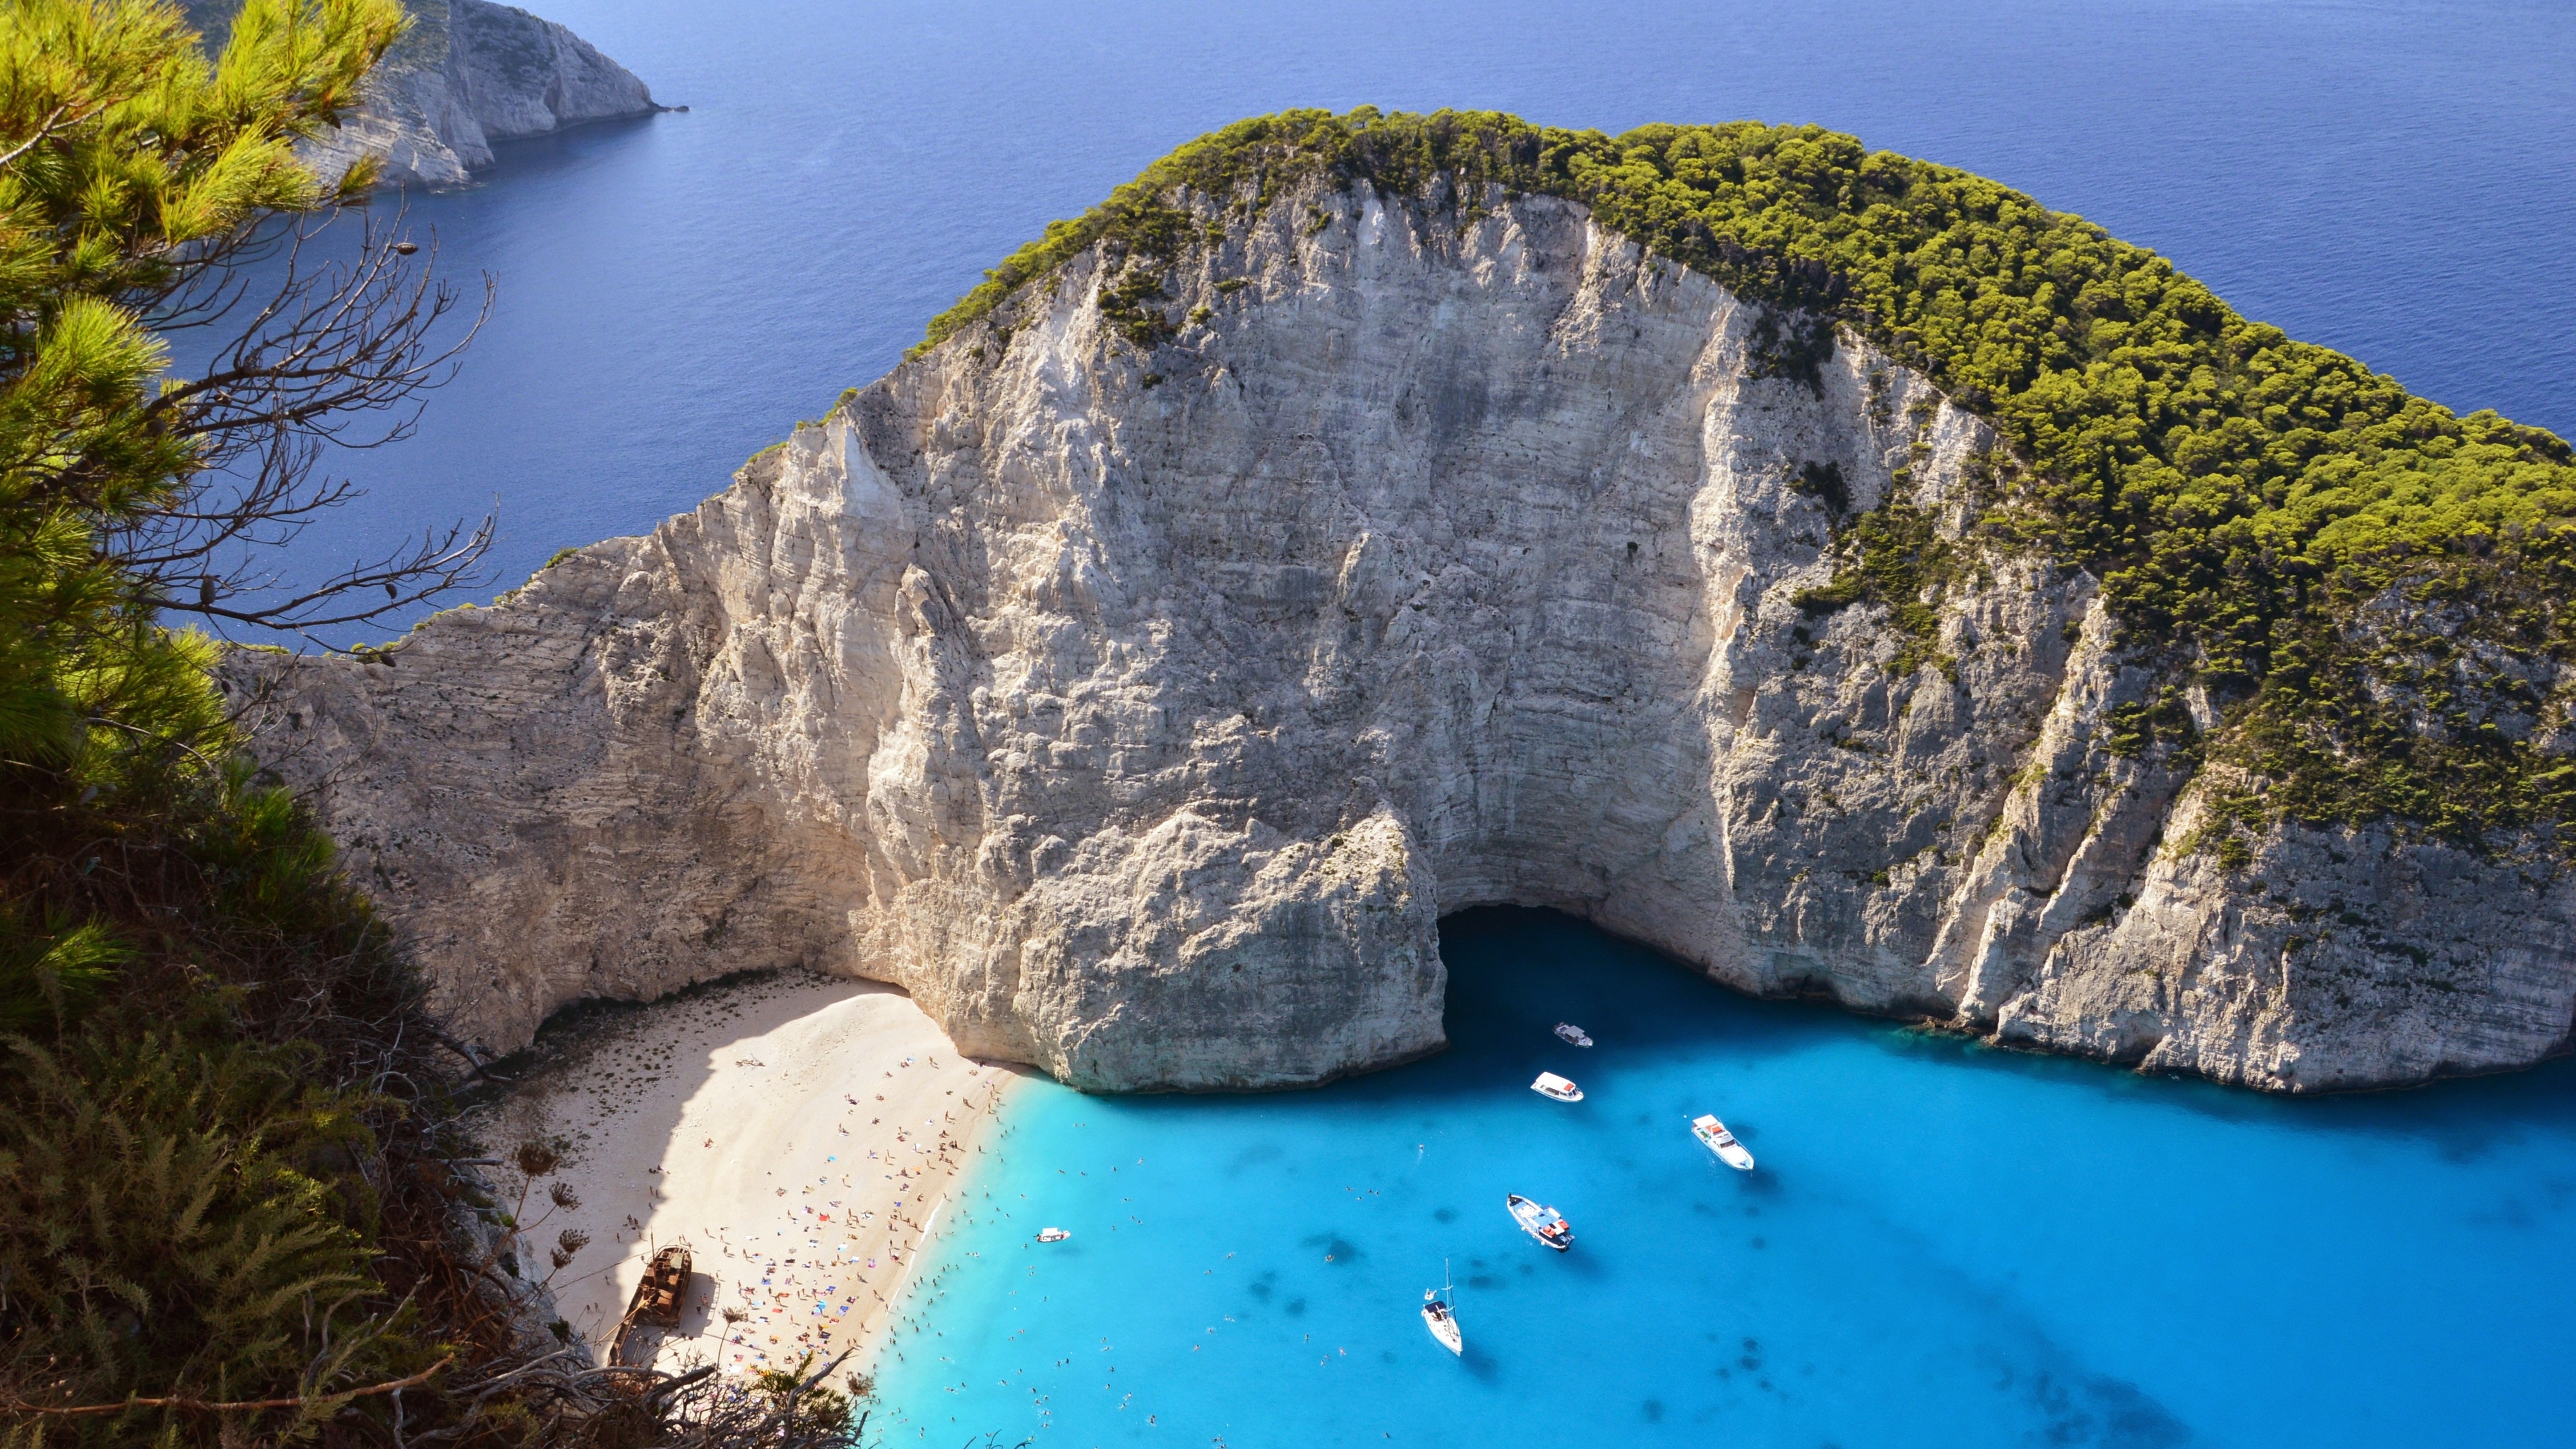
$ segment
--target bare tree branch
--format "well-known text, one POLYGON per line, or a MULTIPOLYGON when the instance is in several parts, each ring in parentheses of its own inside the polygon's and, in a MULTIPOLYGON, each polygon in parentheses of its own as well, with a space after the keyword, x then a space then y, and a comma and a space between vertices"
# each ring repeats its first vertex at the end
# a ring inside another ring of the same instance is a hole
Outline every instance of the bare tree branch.
POLYGON ((7 1405, 8 1412, 50 1416, 83 1416, 124 1413, 138 1408, 165 1407, 197 1412, 236 1413, 301 1407, 312 1402, 330 1403, 391 1392, 424 1384, 455 1360, 453 1352, 430 1367, 407 1377, 360 1389, 254 1401, 230 1402, 211 1402, 185 1397, 138 1398, 107 1404, 55 1407, 24 1404, 7 1405))
POLYGON ((0 168, 7 167, 63 129, 67 129, 80 118, 68 123, 63 121, 64 114, 72 108, 72 103, 67 101, 58 105, 43 118, 29 137, 23 142, 0 156, 0 168))
POLYGON ((197 445, 199 464, 167 498, 136 512, 104 544, 160 611, 197 616, 222 633, 237 628, 289 631, 328 648, 318 631, 371 622, 484 580, 482 565, 495 537, 498 510, 437 530, 381 555, 359 559, 317 583, 290 587, 283 555, 316 516, 364 496, 350 481, 322 470, 331 450, 376 448, 411 437, 427 393, 449 381, 494 304, 490 277, 469 320, 460 293, 435 277, 436 239, 425 249, 403 238, 399 212, 389 222, 367 219, 353 259, 313 261, 324 225, 298 217, 181 258, 169 282, 138 301, 161 329, 212 326, 237 317, 261 274, 276 272, 236 336, 193 377, 169 382, 143 409, 146 426, 197 445))

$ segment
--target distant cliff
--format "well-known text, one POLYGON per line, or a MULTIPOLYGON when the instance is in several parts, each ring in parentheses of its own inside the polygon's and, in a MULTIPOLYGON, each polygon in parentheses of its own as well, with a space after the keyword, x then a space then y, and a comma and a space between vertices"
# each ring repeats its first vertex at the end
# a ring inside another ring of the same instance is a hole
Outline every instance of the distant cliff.
MULTIPOLYGON (((380 156, 382 184, 396 186, 453 186, 493 162, 492 142, 541 135, 579 123, 652 114, 659 109, 643 82, 564 26, 489 0, 404 0, 413 28, 374 73, 361 112, 305 147, 307 156, 325 175, 335 175, 364 154, 380 156)), ((234 0, 196 0, 190 14, 212 43, 219 41, 234 0)))
MULTIPOLYGON (((2576 1004, 2576 895, 2550 820, 2491 813, 2478 833, 2397 812, 2328 817, 2236 749, 2269 700, 2136 622, 2140 565, 2065 556, 2049 540, 2065 530, 2000 423, 2038 405, 1936 381, 1938 310, 1888 344, 1826 309, 1864 274, 1709 246, 1733 284, 1644 247, 1582 201, 1463 178, 1459 150, 1366 175, 1247 148, 1137 191, 1011 263, 916 356, 752 463, 694 514, 566 556, 496 607, 442 614, 381 655, 237 660, 231 687, 261 699, 269 762, 313 793, 357 877, 406 933, 458 1030, 505 1049, 582 996, 647 997, 733 969, 796 962, 902 983, 967 1051, 1031 1062, 1087 1089, 1296 1085, 1409 1058, 1442 1045, 1441 914, 1505 901, 1570 910, 1744 990, 1928 1018, 2012 1041, 2278 1090, 2360 1087, 2523 1064, 2565 1049, 2576 1004)), ((2467 598, 2488 552, 2429 555, 2461 583, 2425 597, 2385 537, 2361 612, 2316 615, 2308 673, 2345 638, 2469 641, 2485 664, 2441 703, 2513 686, 2537 720, 2478 747, 2553 789, 2572 739, 2554 643, 2486 646, 2467 598)), ((1979 268, 2022 267, 2034 306, 2120 307, 2143 332, 2168 286, 2186 311, 2154 356, 2058 393, 2063 417, 2139 395, 2137 368, 2169 364, 2217 394, 2239 318, 2122 251, 2123 293, 2081 275, 2099 234, 2076 224, 2056 261, 1959 242, 1941 305, 1979 268)), ((2566 472, 2557 440, 2363 393, 2340 416, 2415 418, 2338 464, 2326 409, 2279 390, 2251 395, 2342 474, 2421 442, 2436 461, 2490 456, 2517 499, 2549 496, 2566 472)), ((1742 155, 1682 158, 1713 185, 1782 190, 1742 155)), ((1984 300, 1975 359, 2002 370, 2010 316, 1984 300)), ((2419 754, 2372 765, 2377 782, 2452 766, 2419 754)), ((2220 592, 2253 597, 2259 557, 2220 592)), ((2296 353, 2320 377, 2350 360, 2296 353)))

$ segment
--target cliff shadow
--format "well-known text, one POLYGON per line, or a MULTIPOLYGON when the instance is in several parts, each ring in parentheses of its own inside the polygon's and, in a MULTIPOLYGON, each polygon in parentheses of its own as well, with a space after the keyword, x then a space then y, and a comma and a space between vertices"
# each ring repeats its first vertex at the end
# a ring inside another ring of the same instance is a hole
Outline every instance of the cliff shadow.
POLYGON ((592 166, 611 155, 632 150, 663 114, 658 113, 581 122, 544 134, 492 142, 493 164, 473 174, 472 184, 480 185, 495 181, 549 178, 592 166))
POLYGON ((2104 1100, 2176 1109, 2230 1123, 2433 1143, 2445 1160, 2467 1161, 2537 1133, 2576 1134, 2576 1056, 2515 1072, 2440 1081, 2408 1089, 2288 1096, 2180 1076, 2149 1074, 2092 1059, 1998 1046, 1967 1034, 1860 1014, 1830 1002, 1755 998, 1710 980, 1689 964, 1555 910, 1481 906, 1441 920, 1441 948, 1450 975, 1444 1021, 1452 1043, 1447 1054, 1363 1079, 1372 1093, 1435 1098, 1489 1091, 1511 1071, 1523 1081, 1548 1069, 1580 1079, 1587 1063, 1606 1059, 1647 1060, 1715 1053, 1739 1063, 1859 1041, 1890 1055, 2077 1090, 2104 1100), (1559 1020, 1582 1026, 1600 1044, 1589 1050, 1567 1046, 1551 1035, 1559 1020))
POLYGON ((1500 1079, 1522 1086, 1542 1070, 1580 1079, 1588 1065, 1647 1063, 1717 1052, 1739 1061, 1808 1050, 1855 1030, 1887 1032, 1897 1028, 1806 1003, 1761 1000, 1724 988, 1676 958, 1613 936, 1571 915, 1542 908, 1478 907, 1440 921, 1441 951, 1449 976, 1443 1017, 1450 1049, 1428 1059, 1355 1080, 1353 1090, 1395 1096, 1435 1098, 1489 1092, 1500 1079), (1581 1027, 1598 1043, 1590 1049, 1573 1046, 1553 1034, 1559 1022, 1581 1027))
POLYGON ((2065 1084, 2106 1099, 2147 1102, 2222 1123, 2431 1145, 2445 1162, 2467 1163, 2538 1134, 2576 1138, 2576 1057, 2561 1057, 2507 1072, 2446 1078, 2408 1087, 2301 1094, 2272 1093, 2183 1075, 2148 1073, 2087 1058, 1995 1045, 1953 1033, 1907 1031, 1894 1048, 1970 1069, 2065 1084))
POLYGON ((539 1141, 559 1153, 563 1164, 526 1194, 531 1239, 524 1254, 538 1272, 568 1231, 586 1239, 548 1281, 561 1312, 597 1356, 603 1355, 644 1262, 660 1247, 684 1241, 697 1258, 678 1327, 653 1332, 663 1345, 695 1344, 712 1354, 723 1330, 714 1318, 716 1281, 707 1270, 722 1244, 701 1234, 655 1230, 655 1216, 666 1197, 666 1167, 690 1104, 753 1042, 839 1004, 864 996, 904 997, 895 986, 791 970, 740 973, 685 989, 650 1003, 583 1001, 556 1012, 539 1030, 535 1044, 494 1067, 511 1081, 480 1090, 469 1123, 479 1141, 506 1165, 494 1170, 507 1202, 519 1197, 517 1171, 505 1164, 522 1142, 539 1141), (547 1207, 557 1182, 570 1189, 574 1205, 547 1207))

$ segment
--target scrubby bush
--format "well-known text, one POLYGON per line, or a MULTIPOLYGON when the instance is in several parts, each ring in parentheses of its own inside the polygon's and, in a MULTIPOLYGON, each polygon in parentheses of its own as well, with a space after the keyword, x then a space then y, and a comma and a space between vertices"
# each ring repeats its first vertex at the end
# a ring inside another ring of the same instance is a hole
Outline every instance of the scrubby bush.
POLYGON ((213 318, 244 263, 293 243, 292 217, 363 195, 367 167, 323 185, 295 159, 294 142, 345 114, 404 20, 394 0, 250 0, 232 13, 223 56, 210 63, 176 7, 151 0, 0 0, 0 1446, 108 1444, 795 1445, 846 1442, 844 1427, 718 1384, 603 1375, 525 1329, 523 1292, 494 1266, 498 1206, 460 1163, 448 1089, 468 1060, 421 1010, 421 987, 294 798, 253 778, 214 670, 215 641, 165 627, 169 615, 307 626, 373 616, 454 583, 480 550, 465 534, 273 604, 227 562, 281 536, 272 526, 349 497, 312 473, 312 439, 343 415, 402 401, 443 359, 422 342, 447 294, 405 282, 401 261, 418 249, 371 233, 361 261, 333 275, 302 274, 204 377, 170 378, 160 328, 213 318))

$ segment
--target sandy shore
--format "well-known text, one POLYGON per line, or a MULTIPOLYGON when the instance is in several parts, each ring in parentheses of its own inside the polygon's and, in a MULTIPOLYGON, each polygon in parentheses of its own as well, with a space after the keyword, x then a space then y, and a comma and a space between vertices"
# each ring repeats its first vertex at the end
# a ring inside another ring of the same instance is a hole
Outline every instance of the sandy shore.
MULTIPOLYGON (((522 1209, 529 1271, 542 1274, 569 1232, 586 1236, 549 1280, 567 1322, 601 1358, 655 1250, 676 1244, 691 1249, 694 1277, 679 1327, 630 1335, 628 1361, 745 1372, 853 1350, 848 1370, 864 1371, 919 1245, 980 1148, 977 1127, 991 1116, 1014 1070, 966 1061, 902 992, 873 984, 787 973, 705 988, 648 1007, 599 1009, 540 1038, 536 1067, 475 1123, 497 1157, 532 1139, 559 1145, 563 1165, 531 1184, 522 1209), (549 1197, 559 1182, 577 1205, 559 1206, 549 1197)), ((516 1196, 520 1174, 503 1168, 501 1183, 516 1196)))

